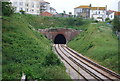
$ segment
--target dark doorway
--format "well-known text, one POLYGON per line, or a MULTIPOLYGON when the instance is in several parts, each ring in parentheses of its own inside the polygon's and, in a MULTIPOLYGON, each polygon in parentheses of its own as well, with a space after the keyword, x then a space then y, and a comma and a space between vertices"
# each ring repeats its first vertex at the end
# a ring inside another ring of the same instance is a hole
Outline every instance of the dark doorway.
POLYGON ((66 44, 66 38, 63 36, 65 35, 59 34, 55 37, 54 42, 54 44, 66 44))

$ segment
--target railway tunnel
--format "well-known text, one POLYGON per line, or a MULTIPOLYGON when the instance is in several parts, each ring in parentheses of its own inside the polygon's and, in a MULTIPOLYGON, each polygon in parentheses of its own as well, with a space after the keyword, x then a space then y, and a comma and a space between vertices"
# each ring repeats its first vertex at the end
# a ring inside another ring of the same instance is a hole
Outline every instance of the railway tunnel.
POLYGON ((56 35, 56 36, 54 40, 54 44, 66 44, 66 39, 64 35, 60 34, 56 35))
POLYGON ((73 39, 75 37, 82 32, 81 30, 69 29, 63 28, 60 28, 56 29, 38 29, 38 31, 45 35, 45 37, 52 41, 54 44, 67 44, 68 42, 69 41, 73 39))

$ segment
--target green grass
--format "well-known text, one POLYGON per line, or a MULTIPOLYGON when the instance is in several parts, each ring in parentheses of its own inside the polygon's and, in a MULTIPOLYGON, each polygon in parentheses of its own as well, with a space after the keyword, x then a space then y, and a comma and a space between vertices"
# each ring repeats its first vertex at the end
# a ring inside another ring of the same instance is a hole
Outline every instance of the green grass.
MULTIPOLYGON (((31 20, 30 19, 34 21, 34 17, 38 18, 36 17, 38 16, 30 16, 32 17, 25 15, 15 14, 10 17, 3 17, 3 26, 2 31, 3 33, 2 38, 3 36, 2 43, 3 43, 2 48, 3 48, 2 51, 3 58, 2 56, 3 62, 3 73, 2 75, 3 79, 7 79, 11 80, 16 79, 21 79, 22 73, 26 73, 24 74, 28 76, 28 79, 66 79, 71 79, 65 71, 66 69, 64 66, 57 57, 52 51, 52 46, 50 46, 51 42, 40 33, 35 30, 34 31, 34 26, 35 22, 31 24, 29 20, 31 20), (28 21, 27 19, 28 17, 28 21)), ((38 22, 40 22, 39 20, 38 22)), ((39 26, 39 23, 38 24, 39 26)))
POLYGON ((68 43, 68 46, 72 48, 80 53, 84 54, 83 55, 88 57, 92 59, 102 65, 108 68, 109 68, 114 71, 118 73, 120 73, 118 65, 119 64, 118 61, 118 42, 117 38, 110 27, 104 23, 101 22, 97 24, 91 24, 86 27, 86 29, 88 30, 84 31, 74 39, 68 43))
POLYGON ((36 29, 40 29, 51 28, 70 28, 77 29, 81 29, 80 25, 81 26, 87 24, 88 24, 92 21, 88 20, 84 20, 80 18, 68 18, 54 17, 47 17, 39 16, 24 14, 26 15, 15 14, 15 16, 18 16, 27 20, 28 23, 36 29))

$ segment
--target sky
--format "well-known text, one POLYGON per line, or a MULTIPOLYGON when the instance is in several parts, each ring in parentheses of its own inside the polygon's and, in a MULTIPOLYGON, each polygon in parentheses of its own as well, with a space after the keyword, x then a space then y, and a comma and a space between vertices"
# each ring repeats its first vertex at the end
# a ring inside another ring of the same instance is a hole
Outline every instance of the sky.
POLYGON ((61 12, 66 11, 66 13, 72 12, 73 15, 74 13, 74 8, 81 5, 87 5, 92 4, 93 7, 105 7, 107 4, 107 9, 110 10, 108 9, 118 11, 118 1, 120 1, 120 0, 44 0, 49 2, 51 7, 55 8, 58 13, 63 13, 61 12))

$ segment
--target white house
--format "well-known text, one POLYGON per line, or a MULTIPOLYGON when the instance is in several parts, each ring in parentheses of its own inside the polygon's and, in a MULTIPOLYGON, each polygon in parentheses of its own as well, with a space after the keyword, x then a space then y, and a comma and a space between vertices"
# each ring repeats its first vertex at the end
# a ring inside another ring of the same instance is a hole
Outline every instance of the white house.
POLYGON ((109 10, 107 12, 107 16, 105 16, 111 20, 113 20, 115 16, 115 11, 109 10))
POLYGON ((57 14, 56 9, 55 9, 52 7, 50 7, 50 13, 53 14, 57 14))
POLYGON ((92 19, 100 21, 105 21, 106 17, 107 7, 91 7, 90 10, 90 18, 94 18, 92 19))
POLYGON ((39 15, 41 12, 44 6, 44 11, 50 11, 50 7, 49 4, 51 3, 46 2, 43 0, 11 0, 9 1, 13 4, 11 5, 15 7, 15 12, 19 13, 21 9, 22 10, 26 12, 24 13, 30 14, 39 15), (45 5, 42 5, 43 4, 45 5))

